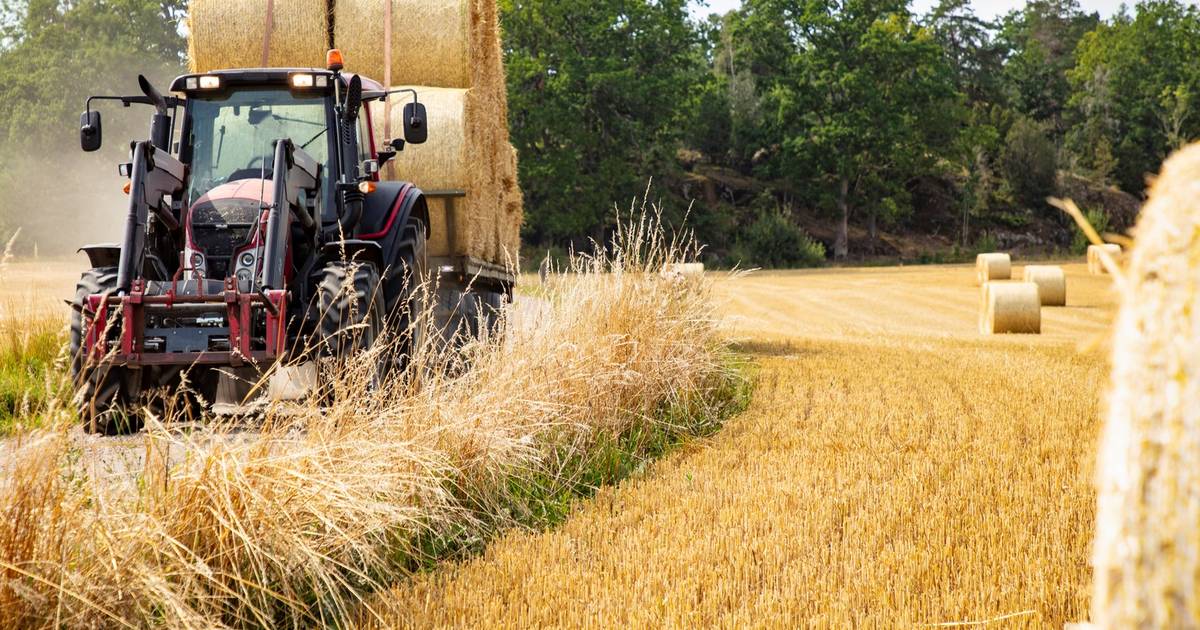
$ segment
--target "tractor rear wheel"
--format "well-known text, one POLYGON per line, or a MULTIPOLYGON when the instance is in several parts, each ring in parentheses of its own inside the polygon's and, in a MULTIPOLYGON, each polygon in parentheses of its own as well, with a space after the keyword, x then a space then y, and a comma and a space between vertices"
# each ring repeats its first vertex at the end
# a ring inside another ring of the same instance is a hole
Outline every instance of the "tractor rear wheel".
MULTIPOLYGON (((332 378, 344 377, 354 358, 371 349, 384 332, 384 299, 379 272, 374 264, 366 262, 334 261, 326 266, 317 290, 316 302, 318 323, 315 342, 319 365, 323 371, 330 370, 332 378)), ((382 383, 388 372, 388 352, 380 352, 371 366, 371 371, 366 376, 372 389, 382 383)), ((333 383, 330 379, 322 378, 323 388, 333 383)))
POLYGON ((141 391, 141 371, 118 366, 91 365, 83 353, 84 323, 82 313, 88 296, 112 291, 116 288, 117 267, 102 267, 85 271, 78 282, 70 316, 70 334, 71 374, 76 387, 73 401, 85 431, 109 435, 131 433, 140 429, 141 420, 128 408, 138 400, 141 391))

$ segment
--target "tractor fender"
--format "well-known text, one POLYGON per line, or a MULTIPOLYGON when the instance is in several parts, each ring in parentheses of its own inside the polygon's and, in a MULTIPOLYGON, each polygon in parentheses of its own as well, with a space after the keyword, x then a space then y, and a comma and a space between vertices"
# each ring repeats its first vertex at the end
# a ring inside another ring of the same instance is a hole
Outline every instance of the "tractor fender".
POLYGON ((342 260, 351 261, 366 261, 374 263, 380 272, 384 271, 385 265, 382 247, 377 242, 360 239, 349 239, 328 242, 323 245, 321 259, 323 263, 342 260))
POLYGON ((102 244, 93 244, 85 245, 76 251, 84 253, 88 256, 91 267, 94 268, 117 266, 119 262, 121 248, 119 244, 111 243, 104 243, 102 244))
POLYGON ((364 215, 357 238, 385 242, 392 236, 401 232, 412 218, 419 218, 425 227, 426 237, 430 237, 430 226, 428 205, 422 190, 409 182, 390 181, 377 183, 375 191, 368 196, 364 205, 364 215))

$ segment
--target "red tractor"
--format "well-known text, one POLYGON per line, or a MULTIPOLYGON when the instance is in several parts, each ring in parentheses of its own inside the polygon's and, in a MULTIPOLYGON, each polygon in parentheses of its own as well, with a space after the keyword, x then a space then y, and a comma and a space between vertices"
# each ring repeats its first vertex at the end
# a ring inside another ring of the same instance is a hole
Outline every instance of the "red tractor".
POLYGON ((91 96, 81 120, 81 148, 93 152, 101 146, 101 118, 92 101, 109 100, 154 106, 149 140, 131 143, 131 160, 118 169, 128 179, 129 204, 122 243, 84 246, 92 268, 82 274, 72 306, 70 337, 78 410, 87 430, 109 434, 136 430, 140 424, 136 411, 148 396, 171 392, 185 375, 198 400, 214 401, 220 388, 240 391, 272 365, 309 359, 344 359, 387 337, 394 351, 376 354, 378 382, 393 369, 402 369, 420 334, 414 315, 423 309, 418 284, 439 275, 438 324, 445 332, 489 313, 511 294, 512 276, 472 260, 439 260, 432 275, 425 251, 430 226, 426 194, 408 182, 379 181, 379 168, 407 145, 426 142, 425 110, 411 90, 386 91, 379 83, 342 71, 341 55, 331 50, 328 69, 237 69, 179 76, 166 97, 140 76, 141 96, 91 96), (366 103, 404 92, 404 137, 376 144, 366 103))

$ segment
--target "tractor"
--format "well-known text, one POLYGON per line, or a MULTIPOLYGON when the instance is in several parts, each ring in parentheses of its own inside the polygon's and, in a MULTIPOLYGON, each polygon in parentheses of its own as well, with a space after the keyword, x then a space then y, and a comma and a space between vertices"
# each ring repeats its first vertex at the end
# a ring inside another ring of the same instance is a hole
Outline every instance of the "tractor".
MULTIPOLYGON (((511 296, 512 276, 475 260, 429 260, 425 250, 430 228, 428 194, 409 182, 380 180, 380 167, 403 149, 427 141, 426 110, 412 90, 387 90, 375 81, 344 71, 340 52, 330 50, 326 68, 263 68, 224 70, 176 77, 166 95, 139 76, 140 96, 90 96, 81 117, 81 148, 95 152, 102 144, 101 113, 93 106, 100 100, 153 107, 148 140, 131 142, 129 161, 118 166, 129 198, 122 243, 83 246, 91 267, 81 275, 71 307, 70 339, 76 407, 86 430, 107 435, 138 430, 138 411, 149 397, 172 391, 185 380, 199 402, 245 396, 250 382, 271 367, 305 361, 310 365, 349 360, 387 338, 390 351, 371 353, 375 383, 382 385, 392 370, 403 369, 424 328, 416 323, 426 305, 422 283, 434 280, 438 330, 445 336, 511 296), (377 142, 373 135, 368 102, 403 97, 403 137, 377 142)), ((434 191, 443 196, 462 196, 461 191, 434 191)))

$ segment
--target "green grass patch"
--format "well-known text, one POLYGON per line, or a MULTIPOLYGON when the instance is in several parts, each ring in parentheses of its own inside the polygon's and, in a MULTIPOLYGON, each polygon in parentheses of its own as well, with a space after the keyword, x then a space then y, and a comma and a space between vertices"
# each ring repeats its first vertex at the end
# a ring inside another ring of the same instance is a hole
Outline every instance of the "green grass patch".
POLYGON ((35 423, 52 400, 60 399, 65 395, 68 382, 65 372, 65 356, 63 352, 66 341, 65 331, 61 321, 51 318, 25 320, 18 322, 11 320, 0 325, 0 435, 11 433, 18 425, 25 426, 35 423))

